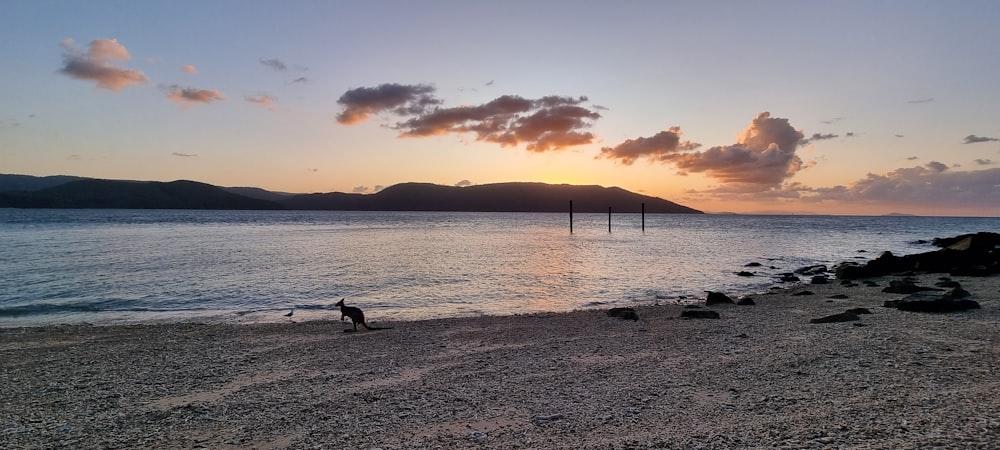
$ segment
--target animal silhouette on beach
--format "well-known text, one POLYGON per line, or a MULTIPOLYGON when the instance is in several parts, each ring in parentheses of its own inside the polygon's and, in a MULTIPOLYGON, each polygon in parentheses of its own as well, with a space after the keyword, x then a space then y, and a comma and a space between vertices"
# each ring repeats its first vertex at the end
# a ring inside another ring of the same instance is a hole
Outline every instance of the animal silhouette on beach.
POLYGON ((342 314, 341 321, 349 317, 353 323, 353 330, 343 330, 347 332, 357 331, 357 327, 359 323, 368 330, 380 330, 391 329, 391 327, 371 327, 365 322, 364 313, 360 308, 344 305, 344 299, 339 300, 334 306, 339 306, 342 314))

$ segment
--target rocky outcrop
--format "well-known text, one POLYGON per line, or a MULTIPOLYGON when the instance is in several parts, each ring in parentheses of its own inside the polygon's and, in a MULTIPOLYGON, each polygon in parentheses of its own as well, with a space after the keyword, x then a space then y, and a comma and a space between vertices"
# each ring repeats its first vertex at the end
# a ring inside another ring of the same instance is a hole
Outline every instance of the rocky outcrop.
POLYGON ((706 301, 706 306, 709 306, 721 304, 734 304, 735 302, 730 297, 723 293, 719 292, 707 291, 708 295, 706 301))
POLYGON ((971 294, 959 286, 942 293, 920 292, 911 294, 899 300, 891 300, 885 301, 883 306, 898 309, 902 311, 940 313, 955 312, 981 308, 980 304, 973 300, 967 299, 971 294))
POLYGON ((935 239, 933 244, 944 248, 935 251, 903 256, 897 256, 887 251, 863 265, 855 263, 846 263, 836 267, 836 276, 840 279, 858 279, 914 271, 933 273, 949 273, 953 275, 974 276, 985 276, 1000 273, 1000 252, 997 248, 1000 243, 1000 234, 987 232, 963 235, 952 238, 935 239))
POLYGON ((607 312, 607 316, 614 317, 624 320, 629 320, 638 321, 639 317, 637 313, 633 308, 623 307, 610 308, 607 312))

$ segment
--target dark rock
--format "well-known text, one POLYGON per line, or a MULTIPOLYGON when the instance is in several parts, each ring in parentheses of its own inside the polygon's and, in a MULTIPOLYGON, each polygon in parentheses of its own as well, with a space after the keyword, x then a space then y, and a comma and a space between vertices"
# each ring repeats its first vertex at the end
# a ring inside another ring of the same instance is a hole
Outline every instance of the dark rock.
POLYGON ((895 308, 904 311, 927 312, 954 312, 980 308, 979 303, 972 300, 965 299, 972 294, 960 287, 957 287, 941 294, 923 292, 912 294, 899 300, 892 300, 884 302, 883 306, 895 308))
POLYGON ((814 295, 814 292, 806 290, 802 291, 791 294, 793 296, 803 296, 814 295))
POLYGON ((865 280, 864 283, 867 287, 878 287, 879 285, 878 283, 870 280, 865 280))
POLYGON ((637 313, 633 308, 621 307, 611 308, 611 309, 607 311, 607 315, 611 317, 616 317, 623 320, 631 320, 636 321, 640 319, 637 313))
POLYGON ((950 298, 956 299, 965 298, 971 296, 969 292, 959 286, 957 286, 947 291, 943 295, 950 298))
POLYGON ((748 297, 744 297, 739 299, 736 303, 736 305, 745 306, 750 305, 754 305, 756 304, 754 300, 752 298, 748 297))
POLYGON ((950 297, 946 294, 913 294, 903 299, 885 302, 884 306, 889 307, 896 308, 902 311, 938 313, 944 313, 962 311, 981 308, 979 303, 975 301, 966 299, 958 299, 950 297))
POLYGON ((833 295, 828 298, 835 299, 845 299, 850 298, 846 295, 844 294, 835 294, 833 295))
POLYGON ((956 281, 950 279, 946 279, 940 281, 936 283, 935 284, 936 287, 947 288, 953 288, 960 287, 960 283, 956 281))
POLYGON ((795 274, 806 275, 810 276, 822 274, 828 272, 828 267, 825 265, 814 265, 812 266, 808 266, 797 269, 794 272, 795 274))
POLYGON ((684 308, 687 309, 701 309, 702 307, 698 305, 685 305, 684 308))
POLYGON ((836 267, 835 272, 836 279, 849 280, 861 278, 868 276, 864 268, 856 263, 845 263, 836 267))
POLYGON ((733 300, 725 294, 720 292, 707 291, 708 295, 707 294, 706 305, 708 306, 720 304, 734 304, 733 300))
POLYGON ((829 282, 828 278, 826 276, 822 275, 816 275, 818 276, 813 276, 811 280, 811 284, 817 285, 822 284, 828 284, 829 282))
POLYGON ((911 280, 907 279, 902 280, 894 280, 890 281, 890 286, 883 289, 882 292, 888 293, 909 294, 926 291, 940 291, 943 289, 918 286, 911 280))
POLYGON ((796 282, 800 281, 800 278, 791 273, 783 273, 778 275, 779 277, 779 282, 796 282))
POLYGON ((860 308, 853 308, 846 311, 852 313, 859 315, 864 314, 873 314, 872 311, 867 308, 862 308, 858 307, 860 308))
POLYGON ((737 272, 738 277, 739 276, 746 277, 751 277, 755 276, 755 274, 751 272, 745 271, 739 271, 741 272, 737 272))
POLYGON ((681 312, 681 317, 687 319, 719 319, 720 317, 719 313, 714 311, 706 310, 686 310, 681 312))
POLYGON ((744 268, 745 267, 761 267, 762 265, 761 263, 757 262, 752 262, 745 264, 744 268))
POLYGON ((810 319, 810 323, 834 323, 843 322, 856 321, 860 319, 858 315, 852 312, 848 311, 841 313, 832 315, 814 319, 810 319))
POLYGON ((953 276, 985 277, 998 272, 996 267, 991 268, 984 265, 975 265, 977 266, 958 267, 949 271, 949 274, 953 276))

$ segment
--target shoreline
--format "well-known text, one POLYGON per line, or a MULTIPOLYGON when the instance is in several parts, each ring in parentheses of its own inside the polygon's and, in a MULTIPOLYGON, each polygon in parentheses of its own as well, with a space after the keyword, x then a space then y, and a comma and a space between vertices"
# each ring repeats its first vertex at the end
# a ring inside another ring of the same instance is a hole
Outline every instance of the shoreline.
MULTIPOLYGON (((982 309, 946 314, 907 312, 881 306, 883 302, 904 296, 880 292, 896 276, 874 277, 880 287, 800 284, 786 290, 753 296, 756 306, 709 306, 721 319, 680 319, 683 305, 637 306, 639 322, 607 317, 606 309, 377 323, 394 329, 343 333, 351 325, 334 321, 256 324, 67 325, 0 329, 0 439, 11 448, 407 448, 720 448, 746 447, 987 448, 1000 438, 1000 312, 1000 275, 956 278, 982 309), (809 320, 860 307, 873 311, 854 322, 813 324, 809 320), (815 295, 792 296, 807 289, 815 295)), ((917 275, 918 284, 932 286, 939 274, 917 275)))

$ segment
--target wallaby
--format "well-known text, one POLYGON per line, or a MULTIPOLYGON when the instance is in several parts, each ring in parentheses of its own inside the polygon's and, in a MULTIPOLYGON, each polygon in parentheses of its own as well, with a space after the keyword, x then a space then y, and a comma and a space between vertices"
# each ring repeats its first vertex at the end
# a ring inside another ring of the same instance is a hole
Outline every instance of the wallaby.
POLYGON ((352 320, 354 328, 353 330, 343 330, 347 332, 357 331, 357 327, 359 323, 367 329, 370 330, 380 330, 391 329, 391 327, 374 327, 368 326, 365 320, 363 311, 359 308, 344 305, 344 299, 339 300, 334 306, 339 306, 342 314, 341 321, 348 317, 352 320))

